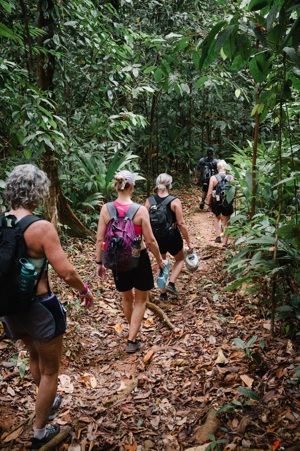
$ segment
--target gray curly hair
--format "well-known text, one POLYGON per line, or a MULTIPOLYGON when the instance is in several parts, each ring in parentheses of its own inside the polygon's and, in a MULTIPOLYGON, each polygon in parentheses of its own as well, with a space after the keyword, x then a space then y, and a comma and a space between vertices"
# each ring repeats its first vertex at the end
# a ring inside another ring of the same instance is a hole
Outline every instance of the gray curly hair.
POLYGON ((155 190, 160 191, 168 190, 172 188, 172 176, 166 173, 163 173, 159 174, 156 180, 156 183, 155 190))
POLYGON ((45 172, 44 172, 32 164, 24 164, 16 166, 7 178, 4 193, 4 198, 7 204, 11 206, 13 210, 22 207, 33 211, 37 206, 42 205, 49 196, 49 192, 50 182, 45 172))

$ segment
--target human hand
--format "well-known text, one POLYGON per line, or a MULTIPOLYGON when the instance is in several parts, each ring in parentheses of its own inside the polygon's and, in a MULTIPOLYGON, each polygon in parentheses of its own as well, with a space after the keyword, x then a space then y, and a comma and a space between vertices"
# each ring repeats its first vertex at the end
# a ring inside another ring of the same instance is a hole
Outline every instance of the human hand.
POLYGON ((96 272, 99 278, 104 279, 106 275, 106 269, 104 265, 102 264, 97 264, 97 267, 96 272))
POLYGON ((93 306, 94 301, 92 293, 91 293, 89 289, 87 293, 85 294, 87 295, 81 295, 80 298, 80 303, 81 307, 86 307, 88 308, 93 306))
POLYGON ((91 307, 93 304, 93 296, 88 287, 88 283, 84 283, 84 287, 85 287, 83 291, 79 291, 78 293, 80 300, 80 305, 84 307, 91 307))

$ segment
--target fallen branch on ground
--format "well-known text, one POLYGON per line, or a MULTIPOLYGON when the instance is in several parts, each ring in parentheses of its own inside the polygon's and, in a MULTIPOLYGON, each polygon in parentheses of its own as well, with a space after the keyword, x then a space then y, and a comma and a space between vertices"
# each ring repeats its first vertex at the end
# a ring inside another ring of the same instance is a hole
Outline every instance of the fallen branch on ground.
POLYGON ((170 329, 174 330, 175 328, 175 327, 170 320, 165 312, 159 307, 155 304, 147 300, 146 307, 156 312, 163 320, 170 329))

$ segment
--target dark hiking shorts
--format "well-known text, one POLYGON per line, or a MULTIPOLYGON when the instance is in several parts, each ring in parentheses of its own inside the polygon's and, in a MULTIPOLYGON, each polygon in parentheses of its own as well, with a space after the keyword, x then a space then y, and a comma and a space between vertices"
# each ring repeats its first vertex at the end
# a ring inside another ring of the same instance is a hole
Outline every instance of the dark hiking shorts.
POLYGON ((31 336, 36 342, 46 342, 66 332, 66 310, 55 295, 52 293, 42 295, 37 297, 28 311, 23 312, 2 317, 1 319, 4 325, 5 331, 8 336, 14 339, 20 339, 25 336, 31 336))
POLYGON ((227 207, 226 208, 221 205, 214 203, 212 203, 211 211, 212 209, 212 211, 217 217, 222 214, 224 216, 231 216, 233 212, 233 205, 230 205, 227 207))
POLYGON ((133 287, 141 291, 146 291, 151 290, 154 286, 154 282, 150 260, 148 253, 146 249, 141 251, 139 261, 138 267, 127 272, 119 272, 113 271, 113 275, 116 287, 119 292, 123 292, 131 290, 133 287))
POLYGON ((178 228, 171 230, 167 238, 162 242, 158 242, 159 248, 161 254, 165 254, 168 252, 173 256, 177 255, 183 248, 183 241, 181 235, 181 234, 178 228))

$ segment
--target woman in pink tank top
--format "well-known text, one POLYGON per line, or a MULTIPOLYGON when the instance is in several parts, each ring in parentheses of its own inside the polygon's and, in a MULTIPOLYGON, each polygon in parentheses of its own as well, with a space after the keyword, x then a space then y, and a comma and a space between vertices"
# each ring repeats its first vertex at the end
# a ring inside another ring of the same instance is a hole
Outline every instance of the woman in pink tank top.
MULTIPOLYGON (((133 219, 136 235, 142 237, 141 252, 138 265, 137 267, 127 272, 113 271, 113 276, 117 290, 122 293, 122 301, 124 313, 129 325, 129 332, 126 347, 126 352, 133 353, 142 347, 141 341, 136 339, 143 319, 149 292, 154 286, 154 283, 150 260, 147 249, 151 251, 156 259, 158 267, 163 269, 165 265, 162 258, 150 224, 148 211, 144 206, 140 206, 133 219)), ((114 176, 115 186, 118 196, 114 204, 120 216, 124 216, 132 203, 131 197, 134 189, 135 181, 132 173, 128 171, 124 170, 114 176)), ((106 233, 107 225, 110 220, 110 216, 107 205, 108 204, 104 204, 101 210, 98 224, 96 248, 97 275, 101 278, 105 277, 106 271, 101 258, 102 246, 106 233)))

